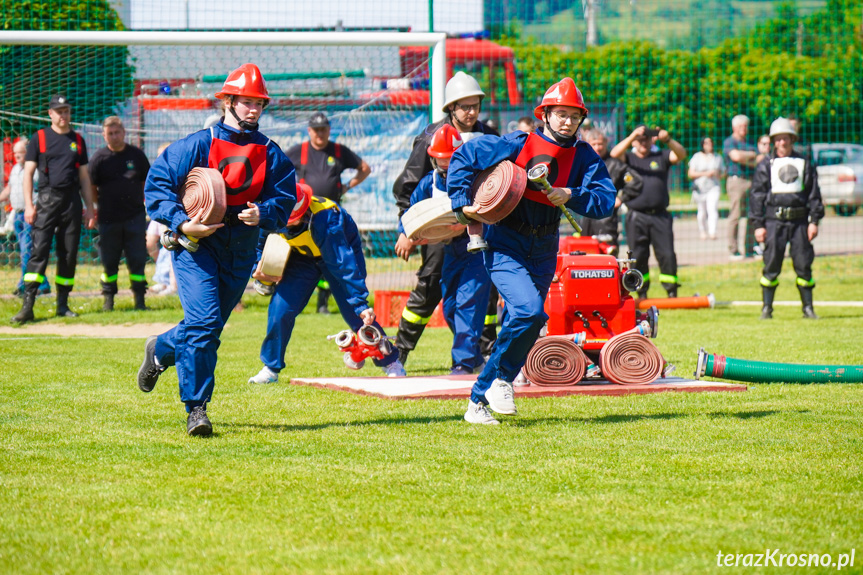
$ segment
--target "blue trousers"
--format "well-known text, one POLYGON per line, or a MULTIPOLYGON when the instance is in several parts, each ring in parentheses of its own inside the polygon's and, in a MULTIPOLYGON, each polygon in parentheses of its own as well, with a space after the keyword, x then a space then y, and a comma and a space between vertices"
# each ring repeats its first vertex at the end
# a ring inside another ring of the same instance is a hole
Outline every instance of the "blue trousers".
MULTIPOLYGON (((285 353, 295 325, 296 318, 307 305, 318 282, 322 277, 329 283, 331 292, 343 318, 352 331, 356 332, 363 326, 363 322, 347 299, 348 295, 340 280, 329 272, 322 260, 296 254, 292 254, 284 271, 283 278, 277 285, 268 307, 267 332, 261 347, 260 360, 272 371, 278 372, 285 368, 285 353)), ((375 365, 381 366, 388 365, 398 359, 398 350, 393 346, 393 351, 382 360, 374 360, 375 365)), ((372 324, 384 334, 384 330, 377 321, 372 324)), ((320 347, 321 343, 315 343, 314 348, 320 347)))
MULTIPOLYGON (((23 211, 19 212, 16 211, 14 222, 13 221, 15 234, 19 244, 19 250, 22 273, 17 286, 19 291, 24 289, 24 276, 30 258, 32 246, 31 231, 31 225, 26 223, 23 211)), ((46 277, 40 286, 39 292, 50 292, 50 285, 46 277)))
POLYGON ((480 340, 484 326, 491 288, 491 281, 484 265, 482 253, 466 253, 464 242, 454 242, 446 246, 442 269, 441 283, 443 298, 443 310, 445 318, 453 333, 452 358, 452 367, 461 367, 471 371, 484 362, 480 347, 480 340))
POLYGON ((476 403, 486 403, 485 394, 495 379, 512 382, 524 364, 528 355, 548 317, 544 310, 544 303, 553 277, 556 264, 558 237, 557 232, 541 238, 522 236, 502 226, 490 226, 485 234, 491 248, 485 252, 485 264, 491 279, 505 302, 505 309, 502 326, 488 362, 472 389, 471 400, 476 403))
POLYGON ((155 354, 160 364, 166 366, 176 365, 179 382, 180 398, 185 403, 187 411, 210 401, 215 383, 215 370, 221 333, 230 314, 241 298, 256 260, 254 240, 248 241, 248 231, 242 230, 247 237, 243 242, 234 237, 236 228, 225 227, 201 241, 198 251, 194 253, 183 250, 173 252, 173 263, 179 296, 184 312, 184 318, 177 326, 159 336, 156 343, 155 354))

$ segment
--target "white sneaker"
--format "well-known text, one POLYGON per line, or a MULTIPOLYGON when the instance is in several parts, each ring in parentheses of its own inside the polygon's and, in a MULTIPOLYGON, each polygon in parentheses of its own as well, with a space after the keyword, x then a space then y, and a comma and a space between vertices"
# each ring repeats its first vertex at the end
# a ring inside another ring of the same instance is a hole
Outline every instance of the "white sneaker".
POLYGON ((248 383, 264 384, 277 383, 278 381, 279 373, 272 371, 268 366, 264 366, 258 374, 248 379, 248 383))
POLYGON ((531 385, 529 380, 527 379, 522 370, 521 369, 513 382, 513 387, 522 387, 531 385))
POLYGON ((389 364, 381 367, 384 373, 385 373, 387 377, 406 377, 406 371, 400 360, 396 360, 389 364))
POLYGON ((496 425, 500 423, 499 421, 494 418, 485 405, 474 402, 469 400, 469 406, 464 416, 465 421, 473 424, 496 425))
POLYGON ((514 400, 513 384, 500 379, 495 379, 488 391, 486 392, 485 397, 488 402, 488 407, 500 414, 509 415, 513 415, 517 414, 517 409, 514 400))

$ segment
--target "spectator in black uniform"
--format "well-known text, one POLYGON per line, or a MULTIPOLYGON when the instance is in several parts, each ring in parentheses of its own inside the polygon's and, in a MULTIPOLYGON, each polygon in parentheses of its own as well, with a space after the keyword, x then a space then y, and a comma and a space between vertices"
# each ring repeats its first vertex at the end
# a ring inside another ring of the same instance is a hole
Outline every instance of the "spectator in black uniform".
POLYGON ((12 319, 16 324, 34 320, 33 307, 37 291, 45 276, 52 243, 56 236, 57 272, 55 280, 57 292, 56 316, 61 317, 78 317, 68 306, 68 297, 73 287, 82 222, 82 196, 84 201, 83 218, 89 230, 95 228, 96 221, 87 166, 88 158, 85 144, 82 137, 71 129, 71 105, 64 95, 51 96, 48 107, 51 126, 37 131, 29 142, 25 158, 23 186, 25 205, 25 221, 32 226, 32 252, 24 279, 25 289, 22 308, 12 319), (33 205, 33 176, 38 167, 39 173, 38 201, 33 205))
POLYGON ((773 301, 783 261, 786 245, 790 242, 790 251, 797 278, 796 283, 802 302, 803 318, 817 319, 813 306, 813 291, 815 283, 812 277, 811 266, 815 256, 812 242, 818 234, 818 223, 825 216, 815 167, 811 161, 793 149, 793 145, 797 138, 796 130, 788 119, 780 117, 771 124, 770 137, 774 147, 773 153, 758 164, 754 173, 749 216, 753 221, 756 241, 766 242, 763 257, 764 265, 761 279, 763 304, 761 319, 771 319, 773 301))
POLYGON ((650 276, 648 263, 651 244, 660 267, 660 280, 669 297, 677 297, 678 280, 676 255, 674 250, 673 219, 667 208, 669 204, 668 178, 670 167, 686 160, 686 150, 663 129, 649 131, 643 125, 636 128, 632 133, 613 148, 610 155, 626 163, 642 180, 642 192, 631 199, 625 200, 628 210, 625 223, 628 244, 636 261, 635 266, 644 276, 644 285, 638 293, 639 297, 646 297, 650 284, 650 276), (666 145, 669 149, 654 149, 654 144, 658 141, 666 145))
MULTIPOLYGON (((327 116, 322 112, 316 112, 310 117, 308 130, 309 140, 288 149, 285 153, 297 168, 297 182, 306 183, 311 187, 315 196, 330 199, 338 205, 345 193, 363 182, 371 173, 371 167, 356 154, 347 147, 330 140, 331 127, 327 116), (355 169, 357 174, 346 184, 342 184, 341 173, 348 169, 355 169)), ((328 303, 331 293, 329 285, 324 278, 318 284, 318 296, 317 309, 318 313, 329 314, 328 303)))
MULTIPOLYGON (((403 171, 395 181, 393 191, 399 211, 399 219, 410 206, 410 197, 421 179, 434 169, 426 151, 435 132, 444 124, 450 124, 458 130, 463 141, 487 134, 499 135, 497 131, 478 121, 482 99, 486 96, 476 80, 463 72, 458 72, 447 82, 443 110, 448 115, 445 119, 428 125, 414 140, 412 151, 403 171)), ((401 317, 395 343, 400 352, 400 361, 404 364, 410 351, 414 349, 442 296, 441 285, 441 274, 444 252, 444 243, 420 246, 421 266, 417 273, 417 283, 410 295, 401 317)), ((489 355, 496 339, 497 311, 498 292, 493 287, 480 344, 481 353, 485 356, 489 355)), ((409 255, 415 248, 403 233, 397 240, 398 251, 409 255)))
POLYGON ((103 265, 101 284, 104 299, 103 311, 112 311, 114 307, 114 296, 118 293, 117 280, 121 255, 125 254, 136 310, 146 310, 145 295, 147 287, 145 268, 147 260, 146 234, 147 226, 143 190, 150 164, 142 149, 125 142, 125 130, 120 117, 110 116, 103 121, 102 134, 107 146, 96 151, 89 162, 89 173, 99 210, 100 257, 103 265))
POLYGON ((619 252, 619 208, 623 202, 631 199, 641 193, 643 184, 640 176, 623 162, 610 156, 607 148, 608 138, 602 131, 596 128, 591 128, 583 131, 582 137, 594 150, 604 162, 617 192, 613 211, 610 217, 598 220, 587 218, 581 218, 582 236, 595 236, 599 240, 614 246, 614 254, 619 252))

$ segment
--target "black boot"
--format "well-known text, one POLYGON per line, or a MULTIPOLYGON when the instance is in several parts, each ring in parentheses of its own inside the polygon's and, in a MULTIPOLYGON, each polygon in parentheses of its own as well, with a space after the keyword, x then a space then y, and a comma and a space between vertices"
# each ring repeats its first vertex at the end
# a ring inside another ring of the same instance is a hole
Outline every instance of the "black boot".
POLYGON ((801 286, 797 285, 800 295, 802 304, 803 318, 806 319, 818 319, 818 317, 814 311, 813 304, 813 287, 809 286, 801 286))
MULTIPOLYGON (((118 290, 116 281, 112 282, 107 282, 103 280, 101 283, 102 291, 102 295, 104 296, 103 311, 109 312, 114 310, 114 297, 117 293, 118 290)), ((103 273, 103 278, 106 276, 103 273)))
POLYGON ((768 287, 762 286, 762 295, 763 305, 761 315, 761 319, 772 319, 773 304, 776 288, 776 286, 768 287))
POLYGON ((11 320, 14 323, 22 324, 26 322, 34 320, 33 308, 40 283, 30 282, 25 285, 24 290, 22 308, 11 320))
POLYGON ((407 360, 410 350, 404 349, 399 349, 399 359, 400 363, 404 366, 407 360))
POLYGON ((668 298, 676 298, 678 297, 677 292, 677 286, 675 286, 670 288, 666 288, 668 298))
POLYGON ((68 298, 71 291, 71 286, 57 285, 57 298, 56 317, 68 317, 73 318, 78 317, 78 314, 69 309, 68 304, 68 298))
POLYGON ((146 283, 140 282, 133 282, 132 287, 134 298, 134 310, 148 310, 145 303, 146 283))

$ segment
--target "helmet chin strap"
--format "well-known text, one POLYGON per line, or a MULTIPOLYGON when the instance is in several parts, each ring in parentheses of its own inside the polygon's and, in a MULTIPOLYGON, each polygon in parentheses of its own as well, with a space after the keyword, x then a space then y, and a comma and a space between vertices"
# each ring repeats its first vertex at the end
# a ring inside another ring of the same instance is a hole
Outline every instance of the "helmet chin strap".
POLYGON ((240 128, 247 131, 254 131, 258 130, 259 126, 259 122, 250 122, 240 119, 235 110, 234 105, 234 98, 232 95, 231 100, 231 104, 229 110, 232 115, 236 120, 240 128))
POLYGON ((551 133, 556 142, 560 144, 566 144, 570 142, 575 139, 578 131, 584 120, 584 118, 581 120, 575 130, 571 136, 566 136, 554 130, 551 126, 549 120, 548 114, 545 110, 543 113, 545 126, 551 133))

